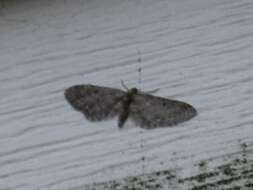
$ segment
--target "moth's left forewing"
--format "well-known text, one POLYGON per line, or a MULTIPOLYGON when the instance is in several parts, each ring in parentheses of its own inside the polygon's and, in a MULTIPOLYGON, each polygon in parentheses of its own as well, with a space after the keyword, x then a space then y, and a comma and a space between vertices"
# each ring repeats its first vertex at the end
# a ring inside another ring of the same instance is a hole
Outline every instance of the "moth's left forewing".
POLYGON ((172 100, 151 95, 147 94, 136 94, 130 106, 130 118, 138 125, 144 128, 152 128, 170 126, 189 120, 197 114, 197 111, 190 105, 186 103, 180 101, 172 100))

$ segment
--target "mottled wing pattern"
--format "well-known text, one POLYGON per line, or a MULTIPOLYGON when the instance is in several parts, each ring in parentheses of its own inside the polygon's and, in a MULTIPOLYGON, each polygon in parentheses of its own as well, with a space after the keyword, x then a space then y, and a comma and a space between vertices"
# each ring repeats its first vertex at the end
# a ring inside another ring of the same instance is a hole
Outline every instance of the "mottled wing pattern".
POLYGON ((172 100, 151 95, 147 94, 135 94, 129 110, 130 118, 138 125, 143 128, 149 129, 159 127, 171 126, 188 120, 195 116, 198 112, 192 106, 186 103, 180 101, 172 100))
POLYGON ((111 118, 115 116, 120 112, 121 105, 121 98, 125 95, 124 91, 112 88, 96 86, 92 85, 76 85, 66 89, 65 93, 65 97, 67 100, 72 106, 72 107, 78 111, 82 112, 88 120, 93 121, 100 121, 102 120, 111 118))

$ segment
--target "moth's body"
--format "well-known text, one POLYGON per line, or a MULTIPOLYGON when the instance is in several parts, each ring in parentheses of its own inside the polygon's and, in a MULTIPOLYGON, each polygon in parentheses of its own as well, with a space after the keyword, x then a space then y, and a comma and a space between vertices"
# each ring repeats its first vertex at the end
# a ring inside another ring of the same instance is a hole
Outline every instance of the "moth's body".
POLYGON ((78 111, 82 112, 88 120, 93 121, 100 121, 114 117, 118 116, 118 127, 122 128, 129 117, 138 125, 144 128, 150 129, 152 128, 168 126, 174 125, 188 120, 195 116, 197 112, 192 106, 186 103, 179 101, 175 100, 171 100, 147 94, 141 92, 135 88, 133 88, 125 92, 121 90, 112 88, 96 86, 92 85, 76 85, 69 88, 65 91, 65 96, 68 102, 78 111))
POLYGON ((127 92, 126 93, 123 97, 121 101, 122 103, 122 108, 119 114, 118 121, 118 127, 121 128, 122 128, 126 121, 129 115, 129 110, 130 106, 134 99, 134 95, 136 95, 138 91, 136 88, 133 88, 131 89, 127 92))

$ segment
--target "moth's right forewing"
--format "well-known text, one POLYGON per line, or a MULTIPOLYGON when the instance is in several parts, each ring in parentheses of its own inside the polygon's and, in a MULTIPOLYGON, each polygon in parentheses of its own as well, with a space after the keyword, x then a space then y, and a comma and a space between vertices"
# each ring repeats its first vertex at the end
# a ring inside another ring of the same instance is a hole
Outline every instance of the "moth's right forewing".
POLYGON ((119 105, 121 97, 124 96, 125 92, 117 89, 105 87, 96 86, 92 85, 77 85, 67 89, 65 92, 65 96, 69 103, 77 110, 81 112, 85 115, 88 120, 94 121, 98 121, 110 118, 115 116, 118 114, 120 107, 119 105))
POLYGON ((196 110, 190 105, 186 103, 180 101, 163 98, 146 94, 139 94, 134 96, 134 100, 130 107, 130 116, 133 121, 138 125, 144 128, 154 128, 159 127, 170 126, 189 120, 197 114, 196 110))

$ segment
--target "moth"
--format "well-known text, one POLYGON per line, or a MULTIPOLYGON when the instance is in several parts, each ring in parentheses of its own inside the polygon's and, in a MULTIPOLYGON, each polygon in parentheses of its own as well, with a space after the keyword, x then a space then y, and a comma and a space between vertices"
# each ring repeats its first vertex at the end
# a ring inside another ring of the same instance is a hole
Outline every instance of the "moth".
POLYGON ((75 85, 66 89, 64 94, 66 99, 74 109, 84 114, 88 121, 100 121, 118 116, 118 127, 122 128, 129 117, 137 126, 148 129, 160 127, 172 126, 190 119, 197 115, 196 109, 188 103, 183 102, 160 97, 145 93, 135 88, 128 89, 126 92, 122 90, 108 87, 105 87, 88 84, 81 85, 75 85))

